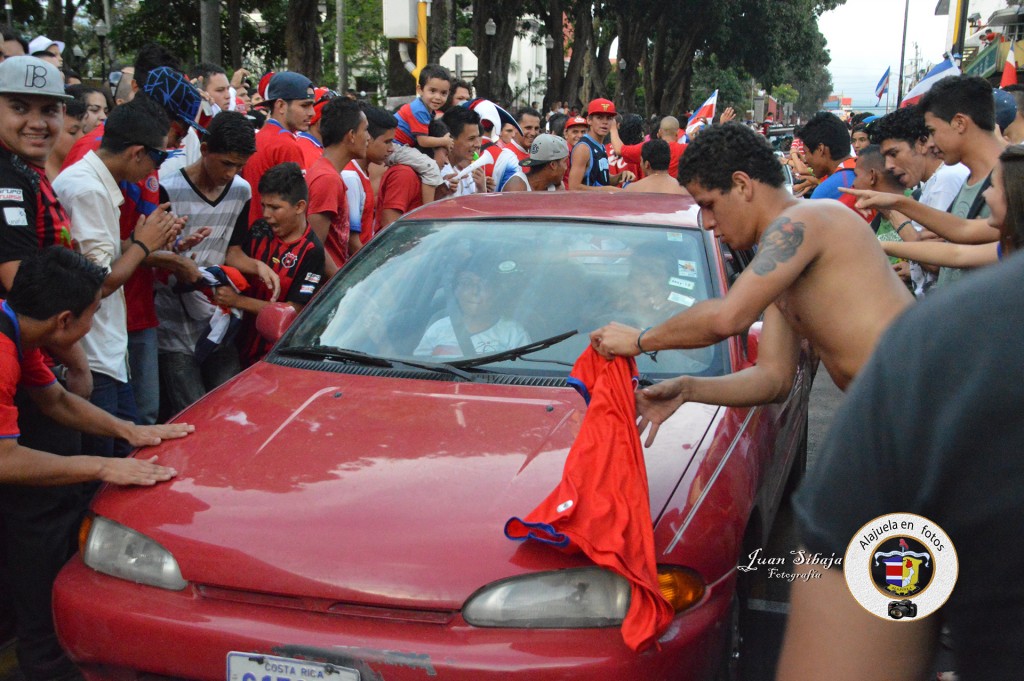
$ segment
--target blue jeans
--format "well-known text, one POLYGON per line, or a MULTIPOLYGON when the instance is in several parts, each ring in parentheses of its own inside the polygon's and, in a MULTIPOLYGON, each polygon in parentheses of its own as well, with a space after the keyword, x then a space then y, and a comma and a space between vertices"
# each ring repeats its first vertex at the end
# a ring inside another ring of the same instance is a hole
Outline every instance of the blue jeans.
MULTIPOLYGON (((93 371, 93 391, 89 402, 117 418, 137 423, 138 419, 135 401, 131 385, 93 371)), ((110 437, 102 437, 82 434, 82 453, 87 455, 125 458, 132 448, 126 441, 110 437)))
POLYGON ((157 423, 160 397, 158 359, 157 330, 156 327, 128 333, 128 354, 131 386, 134 393, 137 416, 137 422, 141 425, 152 425, 157 423))

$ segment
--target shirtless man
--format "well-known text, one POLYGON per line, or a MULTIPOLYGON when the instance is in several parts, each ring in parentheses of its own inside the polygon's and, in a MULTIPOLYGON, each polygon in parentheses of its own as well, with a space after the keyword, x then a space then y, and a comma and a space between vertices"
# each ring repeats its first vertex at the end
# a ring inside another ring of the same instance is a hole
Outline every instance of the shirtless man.
MULTIPOLYGON (((873 233, 857 214, 833 200, 800 202, 785 190, 781 168, 765 138, 735 122, 706 129, 689 147, 679 166, 679 179, 700 206, 702 226, 713 231, 734 249, 748 249, 759 243, 758 253, 724 297, 703 301, 656 326, 642 330, 613 322, 591 333, 592 344, 601 354, 630 356, 665 349, 705 347, 745 331, 764 313, 763 335, 770 337, 778 355, 795 357, 801 335, 810 340, 835 383, 844 390, 869 357, 881 333, 914 299, 892 270, 873 233)), ((744 371, 716 383, 715 402, 728 405, 756 404, 785 398, 779 382, 747 380, 744 371)), ((682 403, 681 387, 672 381, 647 396, 675 403, 670 412, 682 403)), ((657 425, 667 414, 657 414, 652 422, 657 425)), ((789 361, 789 381, 796 361, 789 361)), ((641 416, 648 417, 641 401, 641 416)))
POLYGON ((687 195, 686 191, 669 172, 671 157, 670 145, 662 139, 652 139, 643 144, 641 152, 643 178, 626 186, 625 191, 652 193, 662 193, 682 195, 687 195))

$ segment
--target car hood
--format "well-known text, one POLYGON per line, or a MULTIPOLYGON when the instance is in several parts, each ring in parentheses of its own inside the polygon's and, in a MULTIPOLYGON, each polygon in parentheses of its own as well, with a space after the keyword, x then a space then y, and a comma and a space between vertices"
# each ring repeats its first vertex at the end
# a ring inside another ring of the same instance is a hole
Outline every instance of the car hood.
MULTIPOLYGON (((502 530, 509 516, 525 516, 560 482, 564 461, 583 420, 585 401, 569 387, 507 386, 352 375, 260 364, 200 401, 176 419, 196 424, 193 435, 162 444, 152 452, 180 473, 173 481, 147 489, 105 488, 93 506, 96 512, 150 536, 174 554, 187 581, 229 589, 335 600, 339 602, 448 610, 458 609, 475 590, 496 579, 535 570, 579 564, 580 560, 545 546, 525 546, 506 539, 502 530)), ((672 444, 645 450, 654 516, 659 516, 709 425, 715 408, 687 404, 674 422, 672 444)))

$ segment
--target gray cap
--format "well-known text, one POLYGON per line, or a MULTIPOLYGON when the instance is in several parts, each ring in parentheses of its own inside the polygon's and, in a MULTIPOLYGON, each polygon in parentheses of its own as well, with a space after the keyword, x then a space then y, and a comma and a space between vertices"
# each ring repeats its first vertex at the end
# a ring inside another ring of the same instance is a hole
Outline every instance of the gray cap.
POLYGON ((15 56, 7 59, 0 63, 0 94, 17 94, 43 96, 63 100, 70 100, 75 98, 65 93, 63 79, 58 69, 50 63, 38 58, 29 56, 15 56))
POLYGON ((540 134, 535 139, 530 148, 529 157, 519 162, 521 166, 529 167, 541 165, 566 158, 569 152, 567 143, 565 139, 549 134, 540 134))

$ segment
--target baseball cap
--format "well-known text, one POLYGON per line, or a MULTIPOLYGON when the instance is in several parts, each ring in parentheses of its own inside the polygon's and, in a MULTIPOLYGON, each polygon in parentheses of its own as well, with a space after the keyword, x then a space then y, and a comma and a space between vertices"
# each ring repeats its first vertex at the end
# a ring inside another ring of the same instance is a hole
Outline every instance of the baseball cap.
POLYGON ((588 107, 587 116, 595 114, 601 114, 616 115, 616 111, 614 103, 607 99, 599 98, 591 101, 588 107))
POLYGON ((588 128, 588 122, 584 117, 580 116, 575 116, 568 119, 563 129, 568 129, 572 127, 583 126, 588 128))
POLYGON ((550 134, 540 134, 535 139, 530 148, 530 156, 520 162, 520 166, 529 167, 541 165, 566 158, 569 152, 564 139, 550 134))
POLYGON ((75 99, 64 91, 63 79, 58 69, 52 64, 36 57, 26 56, 16 56, 5 59, 0 65, 0 94, 18 94, 43 96, 63 100, 75 99))
POLYGON ((199 92, 187 79, 183 74, 167 66, 163 66, 150 71, 142 90, 152 98, 160 103, 171 117, 187 124, 194 128, 199 132, 205 134, 206 130, 195 121, 203 100, 199 92))
POLYGON ((301 74, 293 72, 278 72, 271 78, 267 87, 266 96, 267 101, 274 101, 279 99, 292 100, 315 99, 311 80, 301 74))
POLYGON ((1012 124, 1018 113, 1017 109, 1016 100, 1012 94, 1001 89, 994 89, 993 93, 995 108, 995 118, 1000 130, 1004 131, 1012 124))
POLYGON ((39 52, 46 52, 51 46, 56 45, 61 53, 63 53, 65 47, 65 43, 60 41, 52 40, 45 36, 38 36, 29 42, 28 54, 32 55, 39 52))
POLYGON ((326 87, 319 87, 314 89, 314 114, 310 123, 312 125, 317 123, 321 118, 323 109, 330 100, 339 96, 339 93, 326 87))

